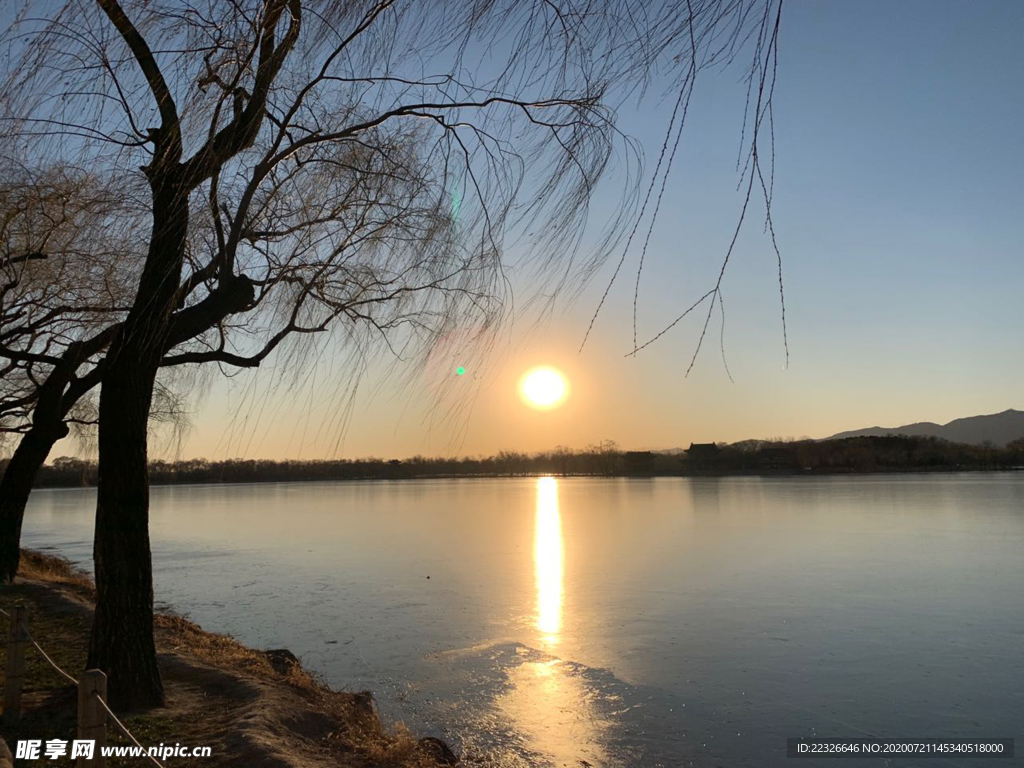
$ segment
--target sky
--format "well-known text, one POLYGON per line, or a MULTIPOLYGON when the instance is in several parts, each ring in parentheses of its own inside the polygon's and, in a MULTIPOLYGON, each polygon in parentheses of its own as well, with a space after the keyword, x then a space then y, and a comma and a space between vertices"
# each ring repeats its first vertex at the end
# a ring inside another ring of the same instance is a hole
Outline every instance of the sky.
MULTIPOLYGON (((188 433, 155 441, 153 452, 169 458, 334 458, 488 454, 503 450, 535 451, 614 440, 624 449, 672 448, 698 442, 777 437, 822 437, 848 428, 936 421, 1024 407, 1024 300, 1024 156, 1019 143, 1023 119, 1024 5, 1014 2, 816 2, 793 0, 784 9, 775 100, 776 177, 773 216, 784 267, 789 364, 783 340, 775 254, 762 230, 763 208, 755 208, 732 258, 723 286, 726 314, 723 336, 717 309, 694 369, 686 375, 704 318, 697 312, 638 355, 630 357, 637 250, 630 251, 582 353, 579 346, 618 258, 613 258, 575 301, 563 300, 542 320, 525 312, 501 330, 487 359, 460 359, 457 342, 423 369, 407 370, 384 357, 367 369, 349 398, 349 361, 335 354, 289 371, 289 363, 228 379, 212 376, 196 400, 188 433), (522 372, 543 363, 564 371, 572 391, 562 407, 542 412, 525 407, 516 391, 522 372)), ((735 68, 700 79, 640 283, 639 337, 648 339, 712 286, 740 210, 736 162, 745 93, 735 68)), ((621 128, 641 141, 651 170, 672 105, 667 98, 624 113, 621 128)))

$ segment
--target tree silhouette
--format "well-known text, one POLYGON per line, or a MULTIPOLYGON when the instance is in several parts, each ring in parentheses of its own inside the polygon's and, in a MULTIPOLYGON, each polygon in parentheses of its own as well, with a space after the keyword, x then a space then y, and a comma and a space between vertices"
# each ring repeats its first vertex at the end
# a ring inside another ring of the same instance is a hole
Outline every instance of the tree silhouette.
POLYGON ((10 581, 17 571, 22 518, 32 482, 54 443, 68 434, 70 428, 95 422, 95 402, 89 402, 85 395, 100 382, 95 362, 112 338, 111 328, 131 301, 133 276, 130 253, 133 232, 113 232, 108 225, 111 212, 125 213, 124 197, 98 179, 68 167, 53 167, 37 174, 11 160, 4 162, 4 182, 0 190, 0 403, 0 434, 18 440, 0 483, 0 581, 10 581))
MULTIPOLYGON (((146 208, 134 205, 125 187, 65 164, 35 171, 6 158, 0 195, 0 435, 16 444, 0 480, 0 583, 12 581, 18 569, 21 526, 30 489, 53 445, 74 430, 81 439, 91 435, 97 422, 97 405, 93 392, 101 380, 104 354, 117 332, 131 302, 140 262, 138 243, 145 241, 146 208)), ((165 373, 156 388, 156 406, 150 410, 150 421, 181 423, 183 416, 177 394, 166 385, 170 379, 183 379, 181 375, 165 373)))
POLYGON ((760 67, 766 28, 777 28, 776 3, 727 0, 651 3, 640 0, 606 0, 597 3, 434 0, 427 2, 300 0, 71 0, 61 4, 33 1, 10 8, 7 74, 0 94, 9 135, 30 168, 69 163, 142 194, 149 220, 138 251, 128 255, 135 288, 93 367, 102 379, 98 410, 99 478, 94 552, 97 599, 88 663, 110 673, 112 696, 124 706, 156 704, 163 698, 152 633, 153 594, 148 521, 147 425, 160 366, 259 366, 283 343, 340 329, 343 338, 420 349, 459 323, 487 327, 502 317, 513 242, 528 256, 522 262, 556 290, 592 272, 618 243, 636 213, 635 185, 593 247, 582 247, 589 202, 599 181, 632 148, 615 128, 616 107, 641 94, 652 67, 675 68, 685 81, 704 66, 733 57, 752 40, 760 67))

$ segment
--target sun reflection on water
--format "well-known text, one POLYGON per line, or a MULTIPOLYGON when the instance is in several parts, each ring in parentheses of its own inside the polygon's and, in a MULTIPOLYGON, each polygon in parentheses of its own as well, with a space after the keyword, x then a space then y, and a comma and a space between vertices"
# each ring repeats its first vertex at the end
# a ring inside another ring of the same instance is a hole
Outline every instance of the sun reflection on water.
POLYGON ((505 668, 508 685, 496 701, 519 733, 530 765, 607 765, 607 756, 601 744, 601 734, 608 723, 594 708, 595 695, 580 667, 548 654, 562 639, 564 616, 564 547, 557 480, 551 476, 537 479, 537 489, 534 538, 534 563, 536 582, 536 609, 535 624, 545 651, 519 645, 515 653, 516 661, 505 668))
POLYGON ((562 622, 563 598, 563 545, 561 521, 558 500, 558 481, 552 477, 544 477, 537 480, 537 494, 534 554, 537 592, 537 607, 536 626, 540 631, 546 644, 553 646, 558 643, 562 622))

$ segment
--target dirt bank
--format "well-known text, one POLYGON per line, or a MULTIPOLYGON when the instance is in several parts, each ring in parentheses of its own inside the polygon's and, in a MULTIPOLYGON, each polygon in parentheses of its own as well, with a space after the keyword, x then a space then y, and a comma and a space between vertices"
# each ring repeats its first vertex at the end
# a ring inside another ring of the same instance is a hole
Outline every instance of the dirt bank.
MULTIPOLYGON (((166 766, 251 766, 255 768, 308 768, 324 766, 352 766, 358 768, 433 768, 450 763, 438 741, 419 741, 401 728, 389 731, 382 725, 369 693, 335 692, 309 674, 288 651, 264 652, 251 649, 226 636, 213 634, 180 617, 161 615, 156 619, 156 641, 168 700, 163 708, 118 714, 143 746, 162 744, 212 747, 211 758, 166 758, 166 766)), ((29 631, 56 663, 74 676, 84 669, 92 610, 93 584, 63 559, 25 551, 16 584, 0 587, 0 607, 7 611, 15 604, 27 605, 29 631)), ((17 724, 2 723, 0 731, 13 751, 17 739, 73 739, 76 725, 76 690, 31 647, 27 655, 27 675, 23 698, 24 717, 17 724)), ((107 759, 110 766, 143 764, 139 759, 107 759)), ((128 744, 111 726, 107 743, 128 744)), ((0 676, 2 680, 6 647, 0 645, 0 676)), ((49 765, 71 765, 66 758, 44 761, 49 765)), ((6 639, 7 618, 0 615, 0 624, 6 639)))

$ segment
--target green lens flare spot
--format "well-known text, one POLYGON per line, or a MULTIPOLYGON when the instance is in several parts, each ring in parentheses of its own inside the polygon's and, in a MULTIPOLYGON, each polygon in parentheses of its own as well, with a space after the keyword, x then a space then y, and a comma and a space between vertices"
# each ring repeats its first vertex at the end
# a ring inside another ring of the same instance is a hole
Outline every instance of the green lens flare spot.
POLYGON ((460 217, 462 200, 462 196, 458 188, 454 185, 453 185, 450 192, 451 202, 450 214, 453 221, 458 223, 460 217))
POLYGON ((461 366, 460 366, 456 369, 456 373, 459 377, 464 375, 466 371, 465 367, 461 366))

